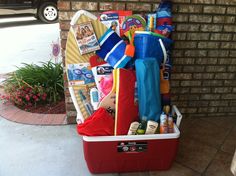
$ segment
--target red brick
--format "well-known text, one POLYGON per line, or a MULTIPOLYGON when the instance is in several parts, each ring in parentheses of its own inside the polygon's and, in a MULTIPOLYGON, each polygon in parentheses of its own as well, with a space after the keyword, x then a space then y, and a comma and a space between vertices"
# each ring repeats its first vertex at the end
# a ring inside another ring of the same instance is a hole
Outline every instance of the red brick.
POLYGON ((127 3, 127 10, 138 11, 151 11, 151 4, 145 3, 127 3))
POLYGON ((70 1, 58 1, 57 5, 59 10, 70 10, 70 1))
POLYGON ((72 4, 72 10, 78 10, 82 9, 90 11, 94 11, 98 10, 98 3, 96 2, 78 1, 80 2, 77 1, 73 1, 72 4))
POLYGON ((68 21, 62 21, 58 24, 60 24, 60 29, 63 30, 67 30, 67 32, 70 28, 70 22, 68 21))
POLYGON ((60 31, 60 38, 63 39, 67 39, 68 33, 68 31, 60 31))
POLYGON ((72 19, 73 16, 75 12, 70 12, 62 11, 60 12, 59 13, 59 17, 60 21, 64 21, 67 20, 67 21, 72 19))
POLYGON ((103 11, 116 10, 125 10, 125 3, 116 3, 112 2, 114 3, 108 2, 102 2, 100 3, 99 4, 99 10, 103 11))
POLYGON ((64 49, 66 48, 66 40, 64 39, 62 40, 61 41, 61 48, 64 49))

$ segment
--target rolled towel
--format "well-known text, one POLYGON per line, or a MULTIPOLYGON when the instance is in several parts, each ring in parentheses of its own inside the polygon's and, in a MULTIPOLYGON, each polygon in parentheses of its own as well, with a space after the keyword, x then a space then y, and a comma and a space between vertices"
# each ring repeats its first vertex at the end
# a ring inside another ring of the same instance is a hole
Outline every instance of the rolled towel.
POLYGON ((112 29, 108 29, 104 35, 99 39, 100 48, 101 49, 96 51, 96 54, 107 62, 114 68, 124 68, 131 59, 131 57, 126 55, 126 43, 118 36, 116 32, 115 33, 112 29))

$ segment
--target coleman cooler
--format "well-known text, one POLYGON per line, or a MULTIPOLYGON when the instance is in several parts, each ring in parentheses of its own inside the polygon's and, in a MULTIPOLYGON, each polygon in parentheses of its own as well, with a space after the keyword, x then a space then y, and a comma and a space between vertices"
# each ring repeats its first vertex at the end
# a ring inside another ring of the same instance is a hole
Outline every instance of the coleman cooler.
POLYGON ((166 170, 170 168, 176 156, 177 152, 180 133, 178 127, 180 124, 182 116, 175 105, 172 108, 172 114, 176 114, 177 118, 176 123, 174 127, 174 133, 163 134, 143 135, 116 136, 101 136, 93 137, 83 136, 84 157, 87 163, 88 168, 91 173, 111 173, 148 171, 159 170, 166 170))

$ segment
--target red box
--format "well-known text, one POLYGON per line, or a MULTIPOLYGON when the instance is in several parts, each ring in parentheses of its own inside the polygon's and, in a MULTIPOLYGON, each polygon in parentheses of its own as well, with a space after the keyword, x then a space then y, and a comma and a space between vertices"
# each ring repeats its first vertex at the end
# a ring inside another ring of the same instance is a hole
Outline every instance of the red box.
POLYGON ((175 127, 175 133, 164 134, 142 135, 120 136, 107 136, 91 137, 83 136, 84 154, 85 159, 88 167, 91 173, 110 173, 133 172, 145 171, 160 170, 168 170, 171 166, 176 156, 178 145, 180 133, 176 125, 175 127))

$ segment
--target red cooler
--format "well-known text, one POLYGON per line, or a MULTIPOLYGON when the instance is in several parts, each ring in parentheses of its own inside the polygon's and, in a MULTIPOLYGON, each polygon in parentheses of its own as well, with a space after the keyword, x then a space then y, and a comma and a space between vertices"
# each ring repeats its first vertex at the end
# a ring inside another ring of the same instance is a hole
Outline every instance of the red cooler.
POLYGON ((172 112, 177 114, 177 120, 176 124, 174 128, 174 133, 163 134, 143 135, 117 136, 101 136, 93 137, 83 136, 84 154, 85 159, 88 167, 91 173, 110 173, 133 172, 147 171, 162 170, 168 170, 171 166, 176 156, 178 145, 179 140, 180 132, 177 126, 179 126, 182 116, 179 112, 175 105, 172 112))

